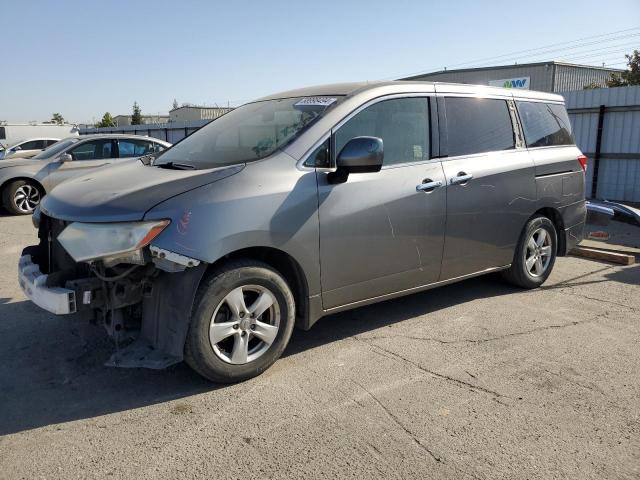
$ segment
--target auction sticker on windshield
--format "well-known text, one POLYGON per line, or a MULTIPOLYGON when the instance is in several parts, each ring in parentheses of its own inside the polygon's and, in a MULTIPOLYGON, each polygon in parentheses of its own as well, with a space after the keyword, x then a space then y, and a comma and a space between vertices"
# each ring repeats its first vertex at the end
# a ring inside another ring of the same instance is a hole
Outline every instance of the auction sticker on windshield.
POLYGON ((334 97, 305 97, 296 103, 294 106, 322 106, 326 107, 330 105, 338 99, 334 97))

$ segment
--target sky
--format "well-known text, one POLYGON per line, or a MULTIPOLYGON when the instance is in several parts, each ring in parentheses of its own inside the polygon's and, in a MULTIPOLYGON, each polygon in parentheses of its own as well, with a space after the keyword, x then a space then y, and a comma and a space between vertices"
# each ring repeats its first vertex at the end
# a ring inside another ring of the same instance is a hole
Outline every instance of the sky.
POLYGON ((505 55, 492 64, 550 60, 580 54, 576 63, 608 61, 622 68, 623 52, 640 47, 640 0, 593 0, 479 1, 378 0, 358 1, 216 1, 174 0, 32 1, 0 0, 1 28, 0 120, 13 122, 50 120, 52 112, 60 112, 69 122, 86 123, 98 121, 104 113, 130 114, 134 100, 141 106, 143 114, 167 113, 173 102, 233 106, 274 92, 317 84, 350 81, 393 79, 416 73, 433 71, 459 64, 476 65, 479 60, 633 28, 637 30, 605 37, 608 42, 584 41, 593 45, 529 58, 524 53, 515 59, 505 55))

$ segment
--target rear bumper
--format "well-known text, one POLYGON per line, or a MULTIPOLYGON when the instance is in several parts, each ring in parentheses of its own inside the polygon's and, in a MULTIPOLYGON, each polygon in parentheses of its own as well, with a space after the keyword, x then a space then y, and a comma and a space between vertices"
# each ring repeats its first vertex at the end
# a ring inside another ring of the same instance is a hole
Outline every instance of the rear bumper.
POLYGON ((583 234, 587 215, 586 200, 582 200, 560 208, 560 213, 562 217, 562 224, 566 227, 558 234, 563 236, 559 238, 560 242, 558 254, 561 256, 566 255, 583 239, 583 234))
POLYGON ((565 240, 566 250, 565 254, 569 254, 570 251, 583 239, 585 223, 581 223, 572 227, 565 229, 564 233, 565 235, 565 240))
POLYGON ((24 255, 19 259, 18 270, 18 278, 20 286, 25 295, 34 303, 45 310, 58 315, 76 313, 76 298, 75 291, 60 287, 47 287, 47 275, 42 273, 39 266, 33 262, 31 255, 24 255))

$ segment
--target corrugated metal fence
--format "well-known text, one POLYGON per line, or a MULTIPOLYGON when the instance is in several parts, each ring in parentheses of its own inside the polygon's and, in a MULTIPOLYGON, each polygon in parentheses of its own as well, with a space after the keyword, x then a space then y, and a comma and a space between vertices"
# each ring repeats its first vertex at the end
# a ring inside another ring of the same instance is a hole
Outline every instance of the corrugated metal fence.
MULTIPOLYGON (((633 202, 640 202, 640 86, 573 91, 561 93, 565 98, 578 146, 589 158, 587 177, 587 196, 602 199, 633 202)), ((190 122, 116 127, 81 129, 80 134, 99 133, 130 133, 150 136, 175 143, 208 122, 206 119, 190 122)))
POLYGON ((624 87, 574 91, 561 93, 565 98, 578 147, 589 157, 587 176, 587 196, 602 199, 632 202, 640 202, 640 86, 624 87))

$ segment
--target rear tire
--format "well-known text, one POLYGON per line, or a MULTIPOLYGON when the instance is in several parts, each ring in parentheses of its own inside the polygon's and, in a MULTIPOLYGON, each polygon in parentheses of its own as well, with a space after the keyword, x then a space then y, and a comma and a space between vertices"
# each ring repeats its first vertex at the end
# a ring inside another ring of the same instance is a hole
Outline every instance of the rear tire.
POLYGON ((281 355, 289 342, 295 322, 295 305, 293 295, 284 278, 267 264, 250 260, 237 260, 227 264, 205 277, 197 293, 190 325, 185 344, 185 362, 202 376, 214 382, 225 383, 239 382, 257 376, 273 364, 281 355))
POLYGON ((511 267, 503 273, 503 278, 512 284, 525 289, 532 289, 540 286, 546 281, 552 270, 557 256, 557 233, 554 225, 546 216, 536 215, 528 221, 519 239, 511 267))
POLYGON ((15 215, 25 215, 32 214, 34 209, 40 202, 43 193, 35 182, 28 180, 16 180, 11 182, 3 189, 2 196, 2 202, 5 208, 11 213, 15 215))

